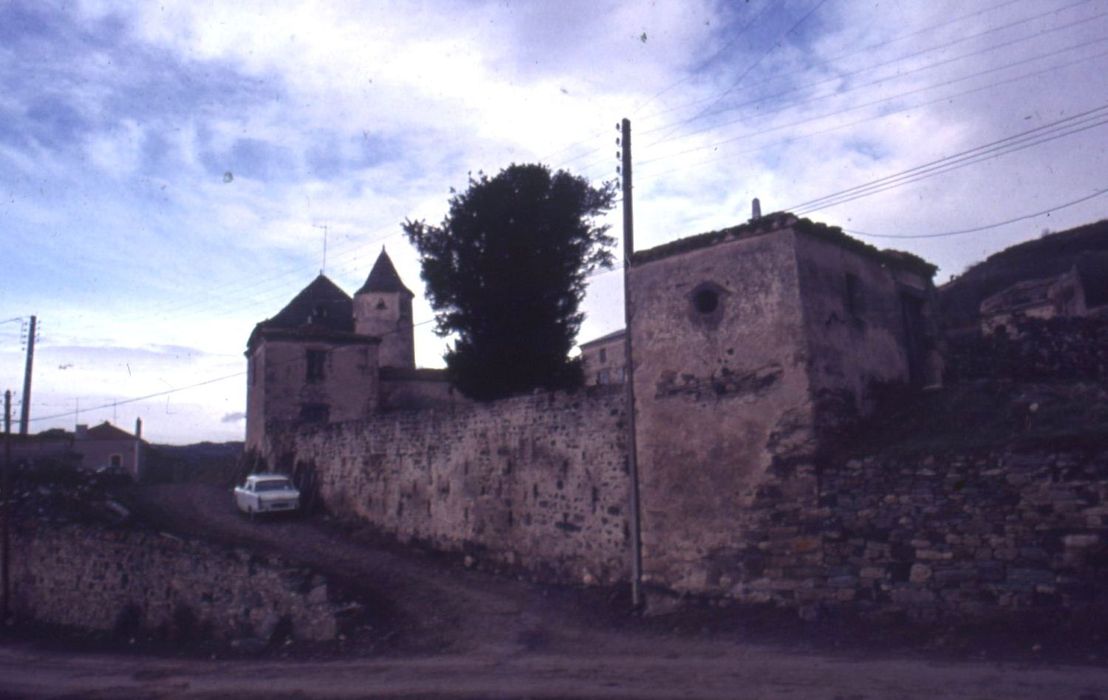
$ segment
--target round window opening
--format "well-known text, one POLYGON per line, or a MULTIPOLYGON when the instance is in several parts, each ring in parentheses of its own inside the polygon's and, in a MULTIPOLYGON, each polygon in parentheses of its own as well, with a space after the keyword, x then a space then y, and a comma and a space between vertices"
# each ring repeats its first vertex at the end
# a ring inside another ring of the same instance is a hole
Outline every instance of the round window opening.
POLYGON ((693 303, 694 307, 699 313, 706 314, 711 314, 719 307, 719 293, 713 289, 700 289, 693 296, 693 303))

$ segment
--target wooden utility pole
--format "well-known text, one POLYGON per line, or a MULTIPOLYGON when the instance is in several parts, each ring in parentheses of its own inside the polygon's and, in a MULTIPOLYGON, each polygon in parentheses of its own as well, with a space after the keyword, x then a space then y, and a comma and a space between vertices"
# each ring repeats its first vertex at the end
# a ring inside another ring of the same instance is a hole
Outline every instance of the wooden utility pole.
POLYGON ((4 446, 4 458, 2 478, 0 483, 3 493, 1 506, 3 510, 0 520, 0 557, 2 557, 2 580, 0 586, 0 626, 6 626, 9 618, 10 606, 10 570, 11 566, 10 547, 10 530, 11 484, 10 474, 11 468, 11 390, 6 390, 4 396, 4 427, 5 431, 4 446))
POLYGON ((624 377, 627 424, 628 463, 630 482, 630 528, 632 555, 631 572, 632 604, 638 610, 643 604, 641 587, 642 577, 640 504, 639 499, 639 479, 637 463, 637 444, 635 414, 634 369, 631 328, 633 312, 630 296, 630 279, 631 262, 634 248, 632 189, 631 130, 630 121, 624 117, 620 126, 623 226, 623 272, 625 331, 624 335, 625 367, 624 377))
POLYGON ((30 319, 29 331, 27 339, 27 347, 25 371, 22 397, 20 427, 20 435, 24 436, 28 434, 33 362, 34 348, 36 332, 36 316, 32 315, 30 319))

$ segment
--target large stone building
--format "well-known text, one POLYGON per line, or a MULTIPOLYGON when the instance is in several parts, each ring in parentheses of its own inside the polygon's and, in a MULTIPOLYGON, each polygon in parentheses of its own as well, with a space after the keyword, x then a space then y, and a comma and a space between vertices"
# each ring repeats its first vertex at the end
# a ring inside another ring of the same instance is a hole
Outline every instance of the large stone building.
POLYGON ((911 255, 878 250, 846 236, 841 231, 786 214, 774 214, 740 226, 677 241, 634 255, 630 280, 637 439, 642 509, 643 570, 648 579, 677 590, 728 592, 751 573, 749 558, 794 560, 793 540, 762 541, 774 527, 804 531, 803 514, 816 512, 816 459, 838 426, 870 410, 873 390, 881 385, 934 383, 936 332, 930 320, 933 266, 911 255))
MULTIPOLYGON (((364 518, 404 539, 418 538, 445 549, 474 549, 484 556, 571 580, 627 580, 634 535, 641 535, 644 580, 669 589, 746 598, 771 565, 775 571, 812 569, 820 546, 811 542, 812 514, 818 512, 817 459, 842 426, 871 409, 874 389, 889 384, 926 385, 938 381, 937 340, 932 316, 934 267, 914 256, 876 249, 828 227, 781 212, 736 227, 683 239, 634 255, 629 273, 637 454, 641 503, 640 532, 634 533, 623 392, 596 386, 573 396, 539 394, 485 404, 451 405, 448 390, 437 385, 439 407, 393 414, 386 384, 411 371, 408 339, 384 350, 409 298, 389 264, 380 260, 353 302, 322 276, 270 321, 258 325, 250 339, 251 383, 248 443, 279 465, 295 465, 313 475, 324 503, 338 513, 364 518), (402 367, 381 367, 384 356, 402 367)), ((622 362, 622 346, 614 336, 584 348, 589 369, 622 362)))
POLYGON ((265 455, 273 452, 267 441, 289 435, 303 425, 335 423, 363 420, 384 409, 429 407, 458 400, 440 370, 415 368, 412 311, 413 293, 403 284, 386 252, 382 251, 363 285, 352 298, 322 273, 290 301, 277 315, 256 325, 247 342, 248 375, 246 448, 265 455))

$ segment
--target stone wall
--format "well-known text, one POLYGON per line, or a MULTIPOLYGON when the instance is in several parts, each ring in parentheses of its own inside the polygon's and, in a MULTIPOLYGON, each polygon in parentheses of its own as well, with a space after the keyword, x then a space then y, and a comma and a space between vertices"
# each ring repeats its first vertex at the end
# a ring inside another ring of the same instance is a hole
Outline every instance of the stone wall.
POLYGON ((918 618, 975 619, 994 617, 1018 611, 1024 616, 1037 611, 1050 618, 1095 615, 1108 619, 1108 448, 1074 450, 988 451, 977 453, 852 459, 821 474, 820 507, 823 517, 823 561, 819 571, 790 570, 770 565, 756 587, 767 596, 803 606, 850 603, 861 611, 902 612, 918 618))
POLYGON ((309 471, 328 510, 339 515, 362 518, 405 541, 419 540, 446 551, 464 551, 477 557, 533 571, 552 581, 627 581, 629 565, 627 512, 629 495, 626 459, 623 397, 620 388, 596 387, 570 395, 541 393, 484 404, 461 405, 452 409, 389 412, 364 421, 301 430, 284 461, 295 463, 301 472, 309 471))
POLYGON ((790 519, 815 502, 813 409, 808 390, 806 346, 799 299, 794 232, 767 228, 677 255, 653 255, 631 268, 632 334, 641 501, 644 581, 678 591, 724 595, 746 575, 749 552, 768 546, 766 520, 779 504, 789 511, 778 516, 790 519))
POLYGON ((326 581, 304 569, 289 567, 275 559, 155 533, 72 524, 61 525, 35 521, 12 537, 12 602, 16 619, 131 635, 143 633, 176 639, 213 639, 268 638, 282 626, 297 639, 322 640, 336 635, 336 606, 330 603, 326 581))
POLYGON ((895 256, 882 265, 819 235, 796 235, 799 288, 804 318, 804 334, 807 340, 811 389, 821 410, 817 420, 821 426, 833 427, 839 423, 847 423, 869 413, 873 406, 872 387, 894 384, 935 384, 940 378, 927 375, 927 356, 938 345, 930 308, 934 292, 929 271, 911 263, 897 266, 895 256))
POLYGON ((1108 381, 1108 318, 1055 318, 1046 320, 1022 318, 1012 321, 1009 326, 987 335, 967 333, 948 340, 947 375, 948 381, 963 381, 981 378, 1001 378, 1023 380, 1067 380, 1108 381))

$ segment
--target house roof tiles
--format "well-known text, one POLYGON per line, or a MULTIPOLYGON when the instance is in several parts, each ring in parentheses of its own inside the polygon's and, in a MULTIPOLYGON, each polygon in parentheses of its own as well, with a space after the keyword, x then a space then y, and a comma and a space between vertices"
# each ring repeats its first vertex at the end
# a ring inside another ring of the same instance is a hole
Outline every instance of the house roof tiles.
POLYGON ((84 433, 83 440, 109 441, 110 440, 132 440, 136 437, 106 421, 89 429, 84 433))
POLYGON ((273 317, 258 324, 264 328, 297 329, 309 325, 330 331, 345 332, 353 332, 353 303, 351 297, 324 275, 320 274, 277 314, 273 317))

